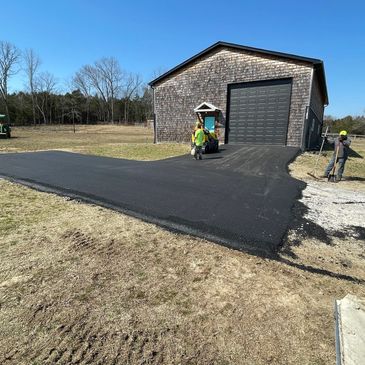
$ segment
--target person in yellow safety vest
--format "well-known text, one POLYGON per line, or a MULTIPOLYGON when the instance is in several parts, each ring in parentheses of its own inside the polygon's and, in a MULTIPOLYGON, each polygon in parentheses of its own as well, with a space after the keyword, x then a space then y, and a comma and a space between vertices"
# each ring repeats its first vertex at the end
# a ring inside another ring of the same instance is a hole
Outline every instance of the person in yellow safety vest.
POLYGON ((198 157, 200 161, 201 159, 202 161, 202 149, 204 142, 205 136, 201 123, 198 123, 197 126, 194 136, 195 152, 194 157, 197 161, 198 157))
POLYGON ((199 119, 200 118, 197 118, 192 134, 191 140, 192 144, 192 147, 195 146, 195 132, 197 131, 199 127, 197 126, 201 125, 202 125, 202 124, 199 119))

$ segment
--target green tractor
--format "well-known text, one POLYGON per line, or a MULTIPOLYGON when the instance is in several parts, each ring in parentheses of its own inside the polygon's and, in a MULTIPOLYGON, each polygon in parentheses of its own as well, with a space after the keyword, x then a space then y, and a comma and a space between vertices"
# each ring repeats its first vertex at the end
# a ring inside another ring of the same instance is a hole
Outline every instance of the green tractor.
POLYGON ((10 124, 5 121, 5 119, 6 115, 0 114, 0 138, 11 138, 11 129, 10 124))

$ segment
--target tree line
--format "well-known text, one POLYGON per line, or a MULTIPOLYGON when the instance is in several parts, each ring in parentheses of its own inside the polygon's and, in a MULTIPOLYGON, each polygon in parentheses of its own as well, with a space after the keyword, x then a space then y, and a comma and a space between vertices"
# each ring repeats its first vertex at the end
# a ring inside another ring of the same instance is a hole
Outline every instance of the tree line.
POLYGON ((336 118, 332 116, 325 116, 323 129, 324 131, 328 125, 330 133, 338 133, 342 130, 346 130, 348 133, 356 135, 365 135, 365 116, 352 116, 350 115, 343 118, 336 118))
POLYGON ((0 114, 6 114, 9 122, 16 125, 62 123, 95 123, 99 122, 120 123, 144 122, 152 117, 152 92, 139 75, 123 70, 115 57, 102 58, 77 70, 67 85, 67 91, 61 92, 59 82, 55 76, 49 72, 41 70, 41 60, 34 50, 28 49, 22 51, 12 44, 5 41, 0 41, 0 114), (14 75, 21 72, 26 80, 24 90, 9 94, 9 83, 14 75))
MULTIPOLYGON (((22 51, 12 44, 6 41, 0 41, 0 114, 6 114, 8 119, 12 124, 21 125, 29 125, 58 123, 62 124, 73 123, 95 123, 100 122, 119 123, 144 122, 153 117, 152 94, 150 89, 138 74, 127 72, 122 69, 117 59, 113 57, 99 59, 93 63, 85 65, 75 72, 67 87, 67 91, 60 92, 60 84, 55 75, 41 69, 41 60, 38 54, 32 49, 22 51), (9 81, 18 73, 22 73, 26 81, 24 90, 9 94, 9 81)), ((324 127, 329 126, 332 133, 345 129, 352 134, 365 134, 365 116, 348 116, 339 119, 331 116, 324 116, 324 127)), ((163 70, 159 70, 155 76, 157 77, 163 70)))

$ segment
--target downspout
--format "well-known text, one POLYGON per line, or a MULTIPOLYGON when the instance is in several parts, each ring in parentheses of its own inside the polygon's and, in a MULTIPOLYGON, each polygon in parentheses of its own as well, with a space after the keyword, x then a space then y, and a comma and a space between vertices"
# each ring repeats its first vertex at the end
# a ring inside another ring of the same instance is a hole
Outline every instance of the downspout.
POLYGON ((309 97, 308 104, 305 111, 303 127, 301 139, 301 149, 303 152, 306 148, 307 147, 303 145, 303 140, 305 144, 305 137, 307 130, 308 126, 308 122, 309 110, 312 97, 313 78, 314 76, 314 67, 312 67, 311 74, 310 84, 309 91, 309 97))

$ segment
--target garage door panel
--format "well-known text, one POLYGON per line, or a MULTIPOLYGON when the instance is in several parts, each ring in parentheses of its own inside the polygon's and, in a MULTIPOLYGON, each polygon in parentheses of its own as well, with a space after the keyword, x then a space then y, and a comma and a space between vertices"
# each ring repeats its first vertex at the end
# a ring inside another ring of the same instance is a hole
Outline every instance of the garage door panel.
POLYGON ((248 83, 231 85, 229 91, 230 98, 229 103, 229 142, 239 143, 279 144, 284 145, 286 142, 286 137, 288 124, 291 89, 291 79, 275 80, 254 83, 248 83))

